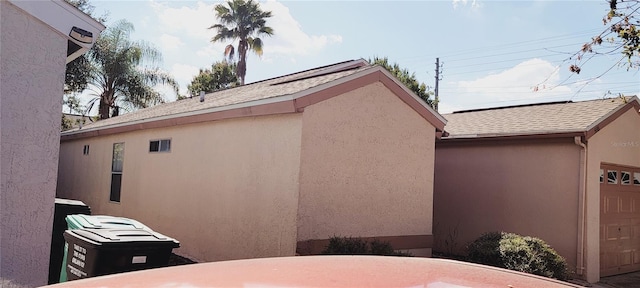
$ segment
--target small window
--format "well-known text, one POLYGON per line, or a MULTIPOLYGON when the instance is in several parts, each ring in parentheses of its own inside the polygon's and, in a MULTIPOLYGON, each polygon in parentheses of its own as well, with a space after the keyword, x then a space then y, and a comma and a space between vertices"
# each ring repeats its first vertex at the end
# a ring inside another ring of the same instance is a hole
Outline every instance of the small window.
POLYGON ((608 176, 607 184, 617 184, 618 182, 618 171, 612 170, 608 170, 607 174, 608 176))
POLYGON ((624 185, 631 185, 631 176, 630 172, 625 171, 621 171, 621 184, 624 185))
POLYGON ((89 145, 84 145, 83 150, 83 155, 88 155, 89 153, 89 145))
POLYGON ((156 140, 150 141, 149 148, 149 152, 170 152, 171 148, 171 140, 169 139, 165 139, 163 140, 156 140))
POLYGON ((120 202, 121 195, 122 175, 123 170, 124 150, 124 143, 114 143, 113 146, 112 167, 111 172, 112 176, 111 178, 110 201, 116 202, 120 202))
POLYGON ((600 174, 599 181, 600 183, 604 183, 604 169, 600 169, 600 174))
POLYGON ((634 179, 633 181, 634 185, 640 185, 640 172, 634 172, 634 179))

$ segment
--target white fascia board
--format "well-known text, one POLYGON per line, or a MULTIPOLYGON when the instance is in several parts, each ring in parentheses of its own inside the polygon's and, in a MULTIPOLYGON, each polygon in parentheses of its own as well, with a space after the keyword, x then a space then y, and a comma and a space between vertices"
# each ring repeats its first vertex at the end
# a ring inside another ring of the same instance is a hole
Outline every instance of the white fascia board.
POLYGON ((74 42, 83 48, 67 57, 67 63, 78 57, 91 48, 100 34, 106 27, 72 5, 62 0, 9 0, 7 1, 16 6, 49 26, 56 31, 65 36, 68 40, 74 42), (87 31, 93 33, 93 39, 91 43, 83 43, 72 39, 69 35, 73 27, 76 27, 87 31))

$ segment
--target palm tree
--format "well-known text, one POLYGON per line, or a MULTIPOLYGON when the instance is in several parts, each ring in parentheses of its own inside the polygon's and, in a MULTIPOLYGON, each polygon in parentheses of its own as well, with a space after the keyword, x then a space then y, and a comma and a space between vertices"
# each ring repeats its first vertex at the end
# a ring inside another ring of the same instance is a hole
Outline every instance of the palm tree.
MULTIPOLYGON (((216 16, 221 22, 208 28, 211 29, 217 29, 217 34, 212 38, 211 42, 215 42, 229 40, 233 41, 239 39, 237 47, 238 53, 238 63, 236 67, 236 73, 240 80, 240 85, 244 85, 246 72, 246 54, 249 49, 254 51, 257 55, 261 56, 263 42, 258 36, 262 35, 273 36, 273 28, 266 26, 266 18, 273 16, 269 10, 265 12, 260 9, 258 4, 252 0, 247 1, 243 0, 230 0, 225 4, 219 4, 215 6, 216 16)), ((225 47, 225 55, 232 61, 235 54, 235 48, 231 43, 225 47)))
POLYGON ((134 29, 133 25, 126 21, 122 20, 105 30, 89 52, 88 57, 91 64, 89 83, 96 97, 89 104, 89 109, 99 100, 99 112, 100 120, 119 115, 120 108, 127 110, 138 108, 144 108, 164 102, 163 96, 152 88, 156 85, 161 84, 170 85, 178 94, 178 86, 175 80, 168 74, 156 68, 143 66, 143 64, 154 64, 162 58, 159 51, 144 42, 137 42, 129 40, 129 35, 134 29))

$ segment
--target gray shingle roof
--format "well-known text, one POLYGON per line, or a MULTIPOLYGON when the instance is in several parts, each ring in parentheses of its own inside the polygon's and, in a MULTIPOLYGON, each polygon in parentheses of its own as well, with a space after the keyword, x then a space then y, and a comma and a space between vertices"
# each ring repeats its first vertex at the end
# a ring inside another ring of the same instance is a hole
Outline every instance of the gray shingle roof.
POLYGON ((529 105, 500 108, 487 109, 442 115, 448 120, 445 130, 450 135, 442 138, 472 138, 517 135, 548 134, 570 132, 583 132, 588 130, 594 125, 624 106, 627 102, 634 101, 639 102, 636 97, 624 99, 620 98, 603 99, 587 101, 529 105))
MULTIPOLYGON (((315 87, 358 72, 373 68, 374 66, 369 65, 363 60, 352 60, 312 69, 237 87, 206 94, 204 102, 200 102, 198 96, 191 98, 154 106, 93 123, 84 126, 82 130, 95 129, 122 124, 130 122, 145 120, 214 108, 222 108, 227 106, 289 95, 315 87)), ((70 133, 78 130, 70 130, 65 133, 70 133)))

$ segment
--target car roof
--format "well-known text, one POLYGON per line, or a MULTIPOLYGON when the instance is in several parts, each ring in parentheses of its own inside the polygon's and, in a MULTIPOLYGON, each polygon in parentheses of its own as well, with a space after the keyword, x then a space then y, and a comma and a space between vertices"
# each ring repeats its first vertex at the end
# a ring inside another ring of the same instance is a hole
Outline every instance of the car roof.
POLYGON ((430 258, 379 256, 298 256, 214 262, 145 270, 84 279, 62 283, 51 287, 167 287, 429 287, 434 288, 493 287, 581 287, 569 283, 533 275, 498 268, 451 260, 430 258))

